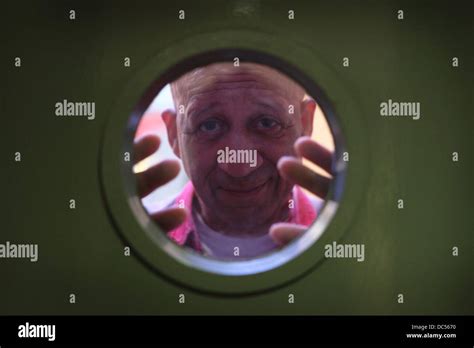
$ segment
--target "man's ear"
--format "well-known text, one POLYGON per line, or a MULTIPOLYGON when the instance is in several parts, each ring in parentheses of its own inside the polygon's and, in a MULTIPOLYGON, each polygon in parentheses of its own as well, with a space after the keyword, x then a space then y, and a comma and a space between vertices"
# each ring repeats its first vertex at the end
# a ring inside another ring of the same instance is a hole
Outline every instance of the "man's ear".
POLYGON ((173 151, 178 158, 181 158, 180 153, 179 144, 177 134, 177 116, 175 112, 170 110, 165 110, 162 114, 162 119, 163 119, 167 129, 168 140, 171 147, 173 151))
POLYGON ((302 135, 307 136, 312 136, 313 126, 314 115, 317 105, 313 98, 309 98, 304 100, 301 103, 301 113, 302 131, 302 135))

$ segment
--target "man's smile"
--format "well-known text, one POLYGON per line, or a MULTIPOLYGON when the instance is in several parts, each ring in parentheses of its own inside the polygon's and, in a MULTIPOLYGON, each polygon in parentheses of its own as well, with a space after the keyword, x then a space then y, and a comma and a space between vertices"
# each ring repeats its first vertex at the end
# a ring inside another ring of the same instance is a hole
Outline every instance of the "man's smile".
POLYGON ((218 187, 218 191, 220 191, 226 196, 231 196, 235 198, 240 198, 238 197, 247 198, 256 198, 263 190, 267 185, 271 179, 267 179, 262 183, 250 185, 242 186, 243 185, 235 186, 227 186, 223 187, 223 186, 218 187))

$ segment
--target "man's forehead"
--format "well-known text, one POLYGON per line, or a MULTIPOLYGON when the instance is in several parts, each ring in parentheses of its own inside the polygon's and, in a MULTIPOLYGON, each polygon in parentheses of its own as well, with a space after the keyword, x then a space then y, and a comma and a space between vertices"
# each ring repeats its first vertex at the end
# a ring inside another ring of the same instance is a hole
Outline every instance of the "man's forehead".
POLYGON ((242 63, 237 67, 230 63, 216 63, 203 67, 197 68, 182 76, 171 84, 172 91, 175 102, 186 104, 193 95, 204 93, 207 91, 214 90, 238 88, 258 88, 273 91, 289 100, 296 100, 295 102, 302 100, 305 94, 304 89, 294 81, 285 75, 274 69, 264 65, 253 63, 242 63))

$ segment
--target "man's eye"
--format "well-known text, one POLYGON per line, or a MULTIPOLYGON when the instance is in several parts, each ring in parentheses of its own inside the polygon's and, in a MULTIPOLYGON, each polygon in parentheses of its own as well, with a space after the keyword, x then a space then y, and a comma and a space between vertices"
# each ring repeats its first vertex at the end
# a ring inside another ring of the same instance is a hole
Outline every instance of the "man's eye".
POLYGON ((281 129, 281 124, 277 121, 272 118, 268 117, 263 117, 259 119, 258 119, 256 123, 256 127, 258 130, 267 131, 277 131, 281 129))
POLYGON ((213 120, 208 120, 204 122, 199 125, 199 130, 202 132, 212 134, 216 133, 222 130, 223 126, 221 122, 219 120, 211 119, 213 120))

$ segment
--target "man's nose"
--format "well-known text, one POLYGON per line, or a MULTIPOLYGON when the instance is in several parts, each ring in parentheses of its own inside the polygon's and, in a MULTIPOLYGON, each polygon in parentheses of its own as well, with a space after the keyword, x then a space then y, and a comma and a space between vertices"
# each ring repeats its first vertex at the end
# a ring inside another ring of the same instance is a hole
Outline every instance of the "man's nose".
MULTIPOLYGON (((252 154, 252 160, 247 163, 237 163, 239 162, 234 163, 231 161, 218 162, 218 167, 225 172, 230 176, 235 178, 244 177, 250 174, 261 166, 263 160, 257 151, 255 150, 256 154, 252 154)), ((243 160, 236 156, 236 161, 243 160)), ((244 155, 244 158, 248 155, 244 155)))

